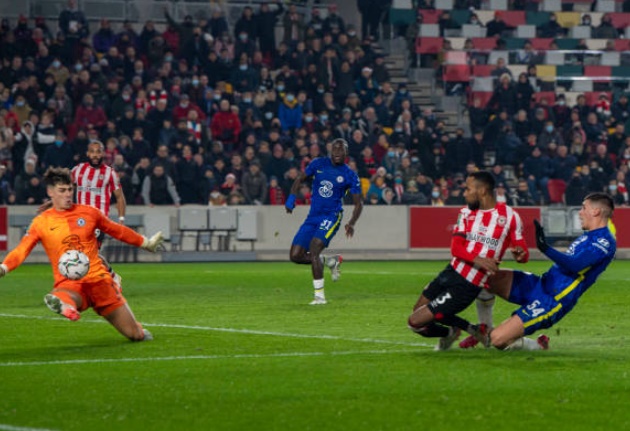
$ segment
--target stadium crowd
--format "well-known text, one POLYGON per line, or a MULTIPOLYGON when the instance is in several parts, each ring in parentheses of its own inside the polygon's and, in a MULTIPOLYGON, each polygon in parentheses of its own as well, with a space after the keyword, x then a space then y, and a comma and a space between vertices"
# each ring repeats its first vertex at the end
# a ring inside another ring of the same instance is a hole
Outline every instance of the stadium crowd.
MULTIPOLYGON (((588 107, 581 98, 575 107, 567 107, 560 96, 553 105, 528 103, 535 90, 528 79, 514 81, 507 73, 499 74, 501 84, 488 107, 476 102, 469 108, 472 136, 467 138, 462 128, 451 134, 431 109, 418 109, 405 84, 392 85, 384 57, 373 50, 374 31, 363 37, 337 13, 336 5, 330 4, 324 19, 315 8, 309 21, 293 6, 274 1, 246 8, 231 29, 220 7, 211 8, 209 19, 175 21, 165 10, 166 30, 148 20, 138 33, 131 22, 125 22, 117 32, 105 18, 94 30, 72 0, 60 15, 57 29, 50 29, 44 19, 20 17, 14 25, 4 18, 0 27, 0 204, 39 204, 46 197, 40 174, 49 166, 71 167, 84 158, 88 142, 100 139, 106 146, 106 160, 118 173, 127 202, 135 205, 225 204, 283 204, 296 177, 312 159, 327 154, 332 139, 343 138, 349 142, 349 164, 360 176, 366 204, 463 205, 464 176, 484 166, 490 151, 497 154, 492 171, 498 181, 499 199, 517 206, 549 202, 548 179, 560 179, 567 183, 566 202, 574 205, 589 191, 608 189, 620 205, 628 203, 627 182, 630 141, 623 126, 630 112, 627 96, 588 107), (511 189, 502 168, 510 165, 520 179, 511 189), (284 28, 282 40, 275 39, 276 24, 284 28)), ((297 203, 310 203, 310 189, 304 185, 297 203)))

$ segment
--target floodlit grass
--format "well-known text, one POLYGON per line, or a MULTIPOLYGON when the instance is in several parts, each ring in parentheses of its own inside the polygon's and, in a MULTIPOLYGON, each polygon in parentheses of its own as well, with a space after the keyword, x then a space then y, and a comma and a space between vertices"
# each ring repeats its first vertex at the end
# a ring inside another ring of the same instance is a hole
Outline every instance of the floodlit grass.
MULTIPOLYGON (((286 263, 120 264, 115 267, 123 277, 124 293, 137 316, 155 336, 153 343, 129 343, 93 312, 85 312, 80 322, 68 322, 49 312, 41 300, 53 281, 47 265, 26 265, 0 281, 0 430, 24 428, 52 430, 339 430, 630 430, 630 416, 627 411, 630 389, 629 294, 630 262, 615 262, 570 315, 550 331, 551 350, 543 352, 504 352, 482 349, 433 352, 434 341, 419 337, 406 329, 406 319, 423 286, 444 266, 443 262, 345 262, 341 281, 333 284, 326 275, 327 306, 308 307, 312 294, 310 268, 286 263)), ((494 317, 498 322, 508 317, 514 307, 498 299, 494 317)), ((524 267, 538 273, 550 265, 541 261, 524 267)), ((474 306, 464 316, 474 318, 474 306)))

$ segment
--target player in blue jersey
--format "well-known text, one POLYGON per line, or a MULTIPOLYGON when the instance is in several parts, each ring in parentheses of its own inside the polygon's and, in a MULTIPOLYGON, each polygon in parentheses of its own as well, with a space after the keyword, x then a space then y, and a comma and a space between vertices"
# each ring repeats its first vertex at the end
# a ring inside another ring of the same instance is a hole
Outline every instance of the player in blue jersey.
POLYGON ((332 280, 336 281, 340 275, 341 255, 325 256, 321 254, 335 235, 341 224, 343 216, 343 210, 342 205, 344 196, 349 191, 352 196, 354 208, 351 218, 345 225, 345 230, 347 237, 352 237, 354 233, 354 227, 362 211, 362 200, 360 182, 356 173, 349 168, 345 161, 348 155, 348 143, 342 139, 337 139, 332 142, 330 157, 325 157, 314 159, 293 183, 290 194, 285 205, 287 213, 291 213, 295 207, 297 193, 302 183, 312 178, 312 197, 310 209, 307 217, 294 237, 290 251, 290 258, 292 262, 299 264, 308 264, 312 266, 314 294, 314 300, 309 304, 314 305, 325 304, 323 267, 325 263, 331 270, 332 280))
POLYGON ((579 215, 584 234, 575 240, 564 254, 547 244, 542 226, 535 221, 537 247, 555 264, 541 276, 519 271, 500 270, 489 280, 490 290, 510 302, 521 305, 510 318, 494 329, 490 334, 489 342, 496 348, 503 349, 539 350, 548 348, 548 337, 542 335, 536 340, 523 337, 538 330, 551 327, 571 311, 585 291, 594 284, 599 275, 603 272, 614 258, 616 247, 614 227, 611 221, 614 205, 612 198, 604 193, 591 193, 585 197, 579 215))

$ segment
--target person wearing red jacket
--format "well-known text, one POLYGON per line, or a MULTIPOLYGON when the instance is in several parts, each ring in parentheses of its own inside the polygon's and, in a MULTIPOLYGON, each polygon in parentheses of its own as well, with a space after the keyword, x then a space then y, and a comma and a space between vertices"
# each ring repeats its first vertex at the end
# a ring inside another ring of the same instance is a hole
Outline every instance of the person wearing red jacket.
POLYGON ((88 130, 86 129, 94 128, 100 131, 107 124, 107 118, 104 111, 101 107, 94 105, 94 97, 90 94, 84 94, 82 101, 82 105, 77 108, 75 115, 74 128, 75 126, 75 132, 81 129, 88 130))
POLYGON ((216 140, 221 141, 228 152, 235 149, 238 143, 241 130, 241 123, 237 114, 231 111, 229 101, 223 99, 220 103, 220 111, 213 116, 211 123, 211 130, 213 139, 216 140))
POLYGON ((179 103, 173 110, 173 118, 174 124, 178 124, 181 119, 187 120, 190 111, 197 111, 199 121, 203 122, 206 117, 205 113, 195 104, 191 102, 188 94, 182 94, 180 97, 179 103))

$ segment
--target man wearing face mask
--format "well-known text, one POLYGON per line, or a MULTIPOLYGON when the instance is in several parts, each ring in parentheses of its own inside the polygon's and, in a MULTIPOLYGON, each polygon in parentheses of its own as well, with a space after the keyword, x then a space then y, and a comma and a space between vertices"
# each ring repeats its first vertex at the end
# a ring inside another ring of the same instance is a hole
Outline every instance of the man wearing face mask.
POLYGON ((179 103, 173 110, 173 122, 178 123, 182 119, 186 120, 188 117, 190 111, 196 111, 200 120, 201 121, 205 120, 205 115, 198 106, 191 101, 188 94, 181 94, 179 103))
POLYGON ((489 277, 498 271, 501 260, 509 246, 516 261, 523 264, 528 261, 529 254, 527 246, 522 234, 522 223, 520 217, 511 207, 496 202, 494 190, 495 182, 491 174, 485 171, 470 173, 467 179, 464 194, 467 206, 461 210, 458 220, 454 227, 451 248, 452 259, 449 265, 431 282, 425 288, 416 304, 408 322, 410 329, 423 337, 440 338, 435 350, 448 350, 459 336, 463 328, 477 340, 487 342, 489 330, 491 326, 493 296, 486 293, 489 277), (481 294, 488 302, 483 304, 483 320, 490 324, 471 325, 456 315, 465 309, 481 294))
POLYGON ((237 69, 232 72, 230 81, 234 87, 234 91, 242 93, 255 91, 253 90, 258 87, 258 79, 254 70, 249 66, 247 58, 242 58, 237 69))
POLYGON ((74 164, 74 153, 71 145, 67 143, 62 131, 58 131, 55 136, 55 140, 53 145, 48 145, 43 158, 42 163, 44 170, 50 167, 54 167, 71 168, 74 164))
POLYGON ((302 120, 303 112, 302 107, 298 102, 294 94, 289 92, 285 97, 283 103, 280 105, 278 114, 283 132, 290 131, 302 127, 302 120))

